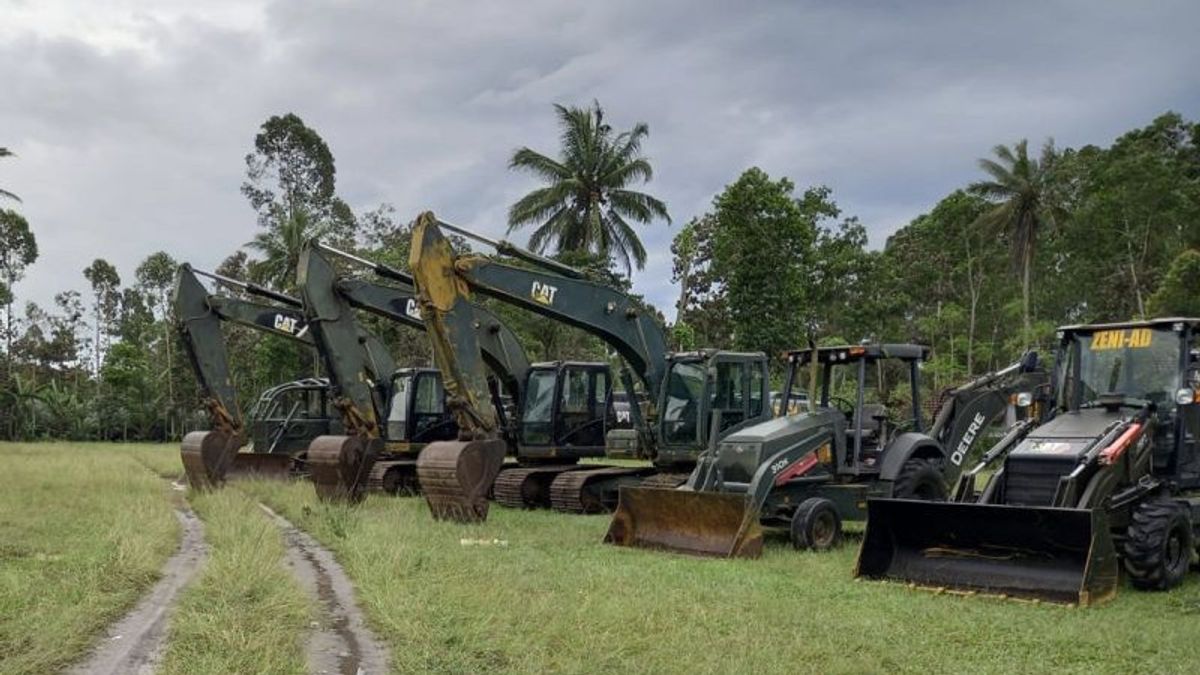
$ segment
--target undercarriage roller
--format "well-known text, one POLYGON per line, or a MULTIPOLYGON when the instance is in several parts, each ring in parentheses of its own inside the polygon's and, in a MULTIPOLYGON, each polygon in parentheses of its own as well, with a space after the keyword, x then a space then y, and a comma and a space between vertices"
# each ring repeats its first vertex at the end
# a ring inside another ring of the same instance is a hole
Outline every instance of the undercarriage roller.
POLYGON ((487 495, 503 463, 508 444, 499 439, 467 441, 443 441, 431 443, 422 450, 417 461, 417 473, 421 489, 435 519, 459 522, 481 522, 487 519, 488 507, 487 495))
POLYGON ((238 451, 244 440, 235 435, 219 431, 196 431, 185 435, 180 449, 188 484, 197 489, 209 489, 221 486, 238 451))
POLYGON ((613 545, 671 551, 700 556, 757 558, 762 554, 763 534, 757 513, 748 513, 745 495, 685 490, 625 487, 620 490, 618 505, 604 541, 613 545))
POLYGON ((868 519, 855 576, 899 581, 925 587, 970 591, 1069 604, 1089 605, 1110 598, 1116 591, 1118 576, 1117 558, 1105 513, 1100 509, 1077 509, 882 499, 868 501, 868 519))
POLYGON ((311 442, 308 452, 308 466, 319 498, 326 501, 344 501, 354 503, 362 500, 366 493, 367 477, 382 444, 381 439, 364 439, 357 436, 319 436, 311 442))

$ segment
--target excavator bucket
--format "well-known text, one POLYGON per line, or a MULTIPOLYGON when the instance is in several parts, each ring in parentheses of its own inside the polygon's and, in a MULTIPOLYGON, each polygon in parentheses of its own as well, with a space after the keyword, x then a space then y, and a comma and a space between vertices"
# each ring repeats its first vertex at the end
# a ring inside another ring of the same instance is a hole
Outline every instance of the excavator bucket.
POLYGON ((249 477, 275 479, 285 479, 289 477, 293 458, 286 454, 252 453, 252 452, 235 454, 228 474, 229 478, 249 477))
POLYGON ((1076 509, 885 499, 871 499, 868 504, 868 520, 855 571, 857 577, 894 580, 925 587, 990 594, 1084 606, 1105 601, 1115 595, 1118 579, 1117 557, 1105 513, 1100 509, 1076 509))
POLYGON ((435 519, 469 523, 486 521, 489 503, 487 497, 493 483, 501 468, 508 446, 502 439, 467 441, 443 441, 431 443, 422 450, 417 460, 417 473, 420 486, 435 519))
POLYGON ((181 452, 182 460, 189 485, 197 489, 209 489, 221 486, 238 450, 243 443, 243 439, 235 435, 220 431, 197 431, 188 433, 182 441, 181 452))
POLYGON ((308 467, 319 498, 325 501, 341 501, 355 503, 361 501, 365 495, 368 475, 382 443, 379 439, 364 439, 357 436, 317 436, 310 444, 308 452, 308 467))
POLYGON ((623 487, 619 490, 618 504, 604 541, 613 545, 664 550, 700 556, 758 558, 762 553, 763 533, 757 512, 749 510, 746 495, 738 494, 657 488, 623 487))

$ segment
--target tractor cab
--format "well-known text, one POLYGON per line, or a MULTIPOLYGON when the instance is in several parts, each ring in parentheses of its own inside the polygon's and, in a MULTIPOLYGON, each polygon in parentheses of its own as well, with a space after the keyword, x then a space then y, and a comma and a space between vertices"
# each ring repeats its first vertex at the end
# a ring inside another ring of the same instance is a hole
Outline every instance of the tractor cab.
POLYGON ((332 410, 329 381, 323 378, 307 378, 278 385, 263 392, 251 408, 248 417, 248 428, 254 453, 293 455, 305 451, 313 438, 322 435, 343 433, 340 417, 332 410))
POLYGON ((452 414, 447 409, 444 390, 439 370, 427 368, 405 368, 396 370, 392 378, 387 410, 386 437, 389 442, 417 443, 421 444, 444 440, 452 440, 457 437, 458 429, 452 414))
POLYGON ((707 446, 711 419, 717 415, 720 436, 735 428, 769 419, 772 413, 767 405, 768 391, 767 362, 764 354, 704 350, 671 355, 665 381, 658 404, 660 415, 658 426, 658 463, 686 465, 695 462, 699 449, 707 446))
POLYGON ((802 391, 805 381, 815 390, 817 413, 836 411, 833 420, 845 433, 834 433, 833 473, 858 475, 878 472, 881 455, 890 442, 902 432, 922 432, 919 392, 919 365, 929 357, 930 349, 926 346, 911 344, 870 344, 819 348, 814 350, 796 350, 788 353, 789 370, 781 400, 791 400, 802 391), (897 402, 907 396, 911 401, 897 402))
POLYGON ((519 415, 518 436, 522 456, 530 459, 596 457, 604 456, 605 430, 611 391, 611 378, 607 364, 593 362, 554 361, 532 364, 528 371, 519 415))

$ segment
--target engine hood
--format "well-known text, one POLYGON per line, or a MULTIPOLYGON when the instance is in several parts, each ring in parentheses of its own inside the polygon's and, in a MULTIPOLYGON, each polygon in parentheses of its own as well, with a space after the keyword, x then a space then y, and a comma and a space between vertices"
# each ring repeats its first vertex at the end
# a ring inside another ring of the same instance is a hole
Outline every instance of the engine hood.
POLYGON ((722 439, 723 444, 762 443, 769 446, 780 440, 795 441, 798 435, 806 431, 830 426, 837 421, 844 421, 844 416, 840 411, 818 407, 814 413, 804 413, 779 417, 751 426, 731 434, 722 439))
POLYGON ((1061 413, 1052 420, 1040 426, 1021 442, 1010 454, 1010 458, 1036 457, 1049 459, 1056 457, 1077 457, 1115 421, 1129 419, 1131 410, 1123 410, 1110 412, 1101 408, 1094 408, 1075 412, 1061 413))

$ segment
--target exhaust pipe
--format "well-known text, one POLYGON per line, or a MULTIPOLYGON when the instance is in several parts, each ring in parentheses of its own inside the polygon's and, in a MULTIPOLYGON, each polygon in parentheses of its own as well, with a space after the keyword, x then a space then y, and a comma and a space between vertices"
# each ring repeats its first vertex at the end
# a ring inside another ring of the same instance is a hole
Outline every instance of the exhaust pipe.
POLYGON ((1116 594, 1118 578, 1117 558, 1106 514, 1102 509, 1076 509, 888 499, 868 500, 868 521, 855 569, 855 577, 898 581, 924 587, 1007 596, 1083 606, 1104 602, 1116 594))

